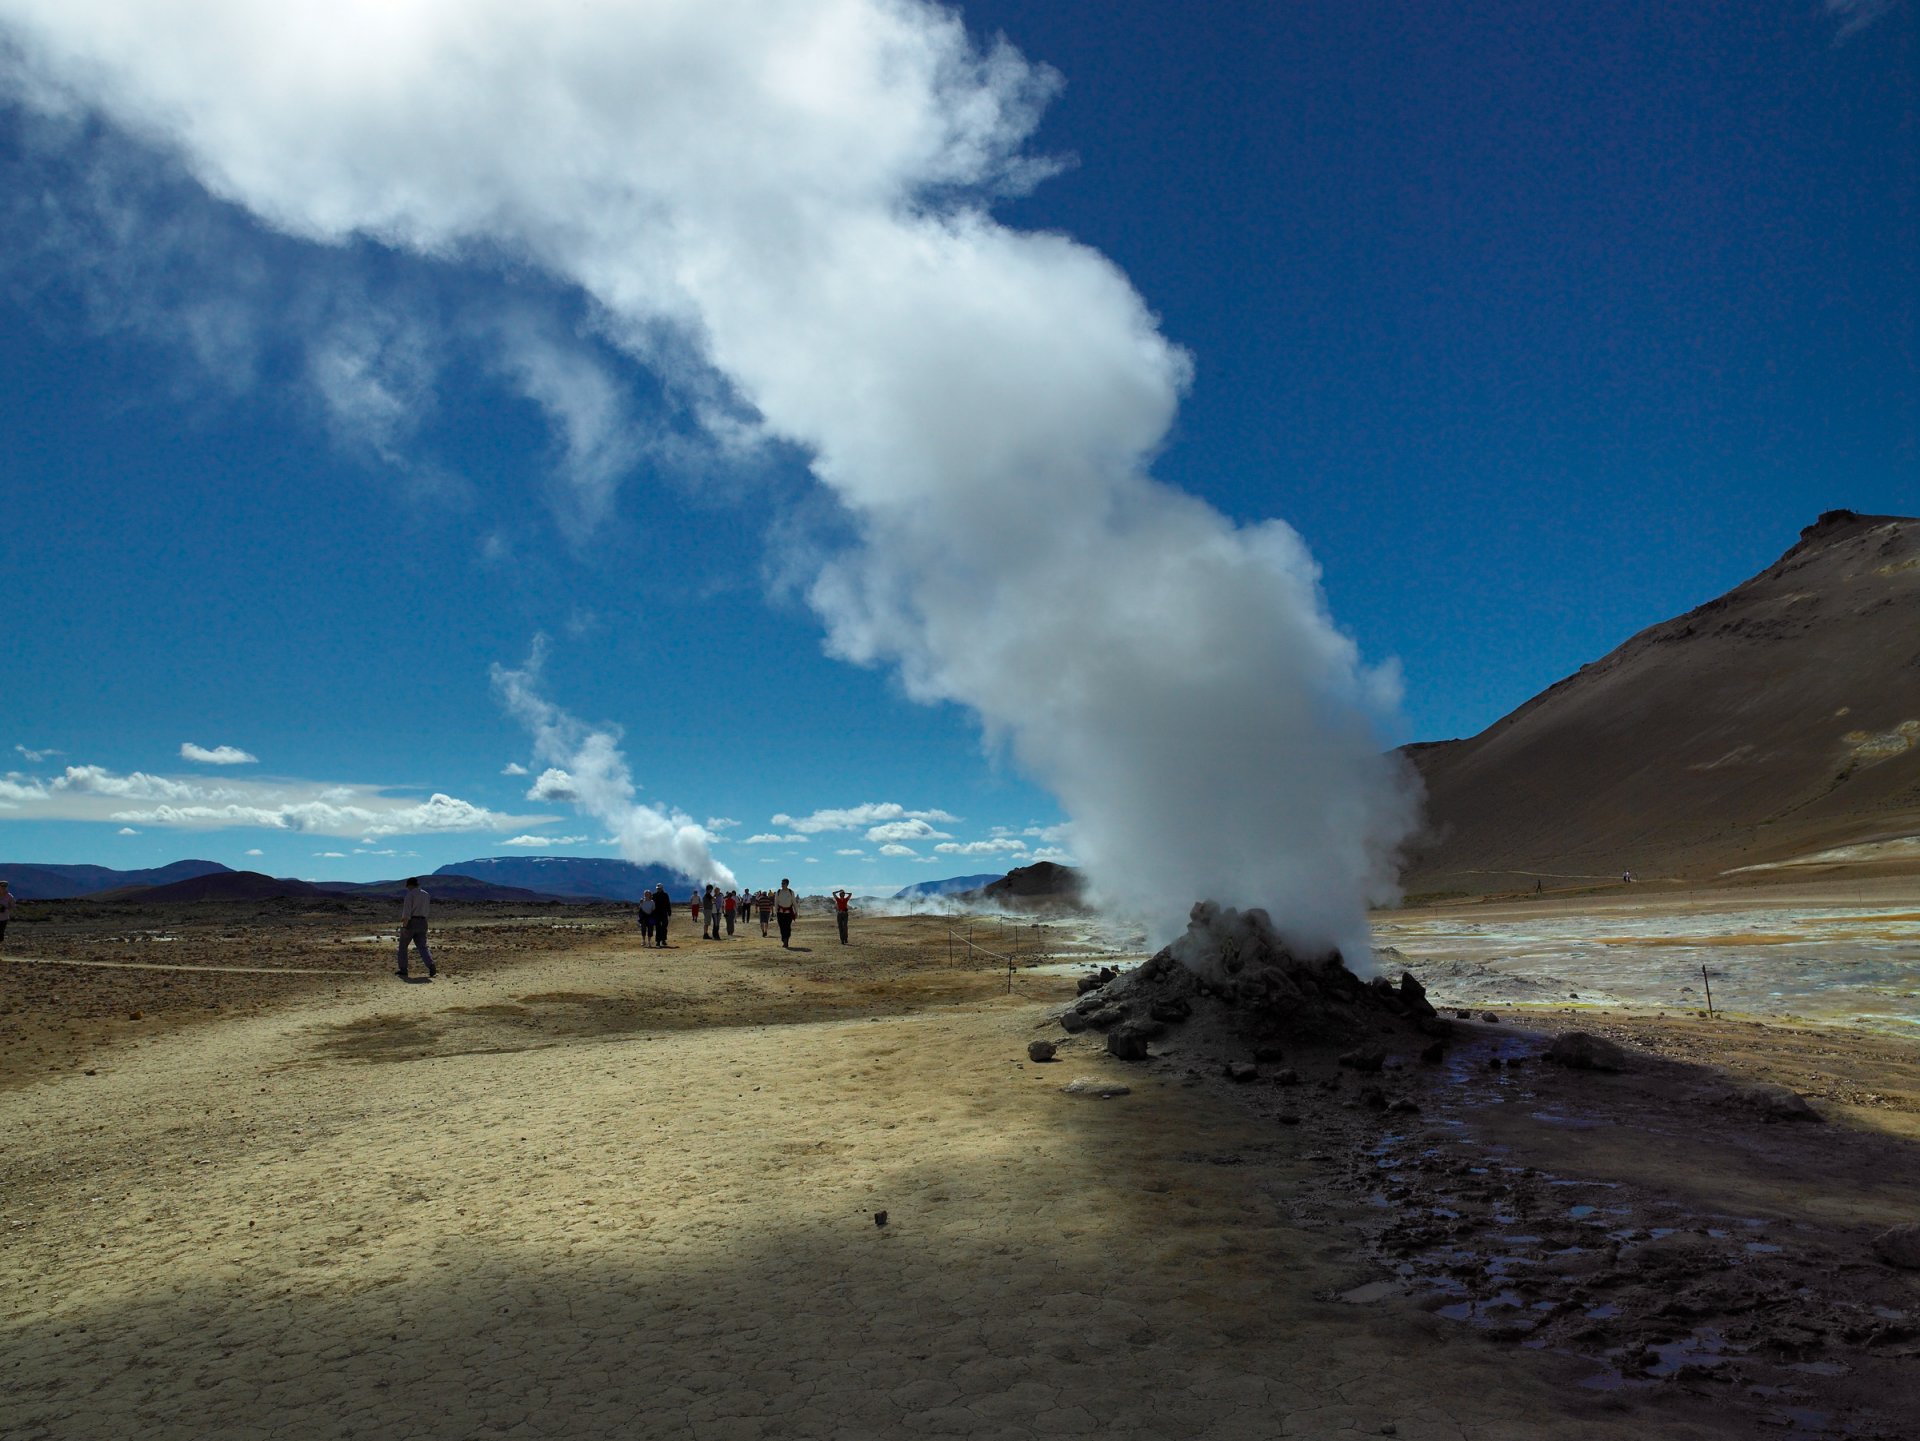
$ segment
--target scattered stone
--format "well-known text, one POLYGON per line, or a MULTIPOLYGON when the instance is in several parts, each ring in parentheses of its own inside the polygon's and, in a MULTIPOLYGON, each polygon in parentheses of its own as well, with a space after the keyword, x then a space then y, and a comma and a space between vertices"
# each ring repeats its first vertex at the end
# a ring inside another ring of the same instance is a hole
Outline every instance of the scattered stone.
POLYGON ((1545 1060, 1569 1069, 1605 1072, 1620 1072, 1629 1068, 1627 1054, 1621 1047, 1606 1039, 1583 1032, 1568 1032, 1556 1038, 1546 1053, 1545 1060))
POLYGON ((1115 1026, 1107 1035, 1107 1050, 1118 1059, 1130 1061, 1144 1060, 1149 1057, 1148 1038, 1141 1027, 1130 1023, 1115 1026))
POLYGON ((1445 1046, 1443 1042, 1434 1041, 1422 1050, 1419 1058, 1422 1063, 1428 1065, 1436 1065, 1441 1063, 1445 1054, 1445 1046))
POLYGON ((876 1227, 885 1227, 888 1222, 888 1212, 884 1210, 873 1212, 873 1220, 876 1227))
POLYGON ((1872 1246, 1874 1255, 1887 1265, 1910 1270, 1920 1270, 1920 1224, 1910 1223, 1891 1228, 1874 1239, 1872 1246))
POLYGON ((1130 1087, 1123 1083, 1090 1077, 1079 1077, 1061 1087, 1063 1094, 1096 1098, 1110 1098, 1130 1095, 1130 1087))
POLYGON ((1384 1065, 1385 1057, 1382 1052, 1355 1050, 1341 1054, 1338 1058, 1338 1065, 1365 1074, 1378 1073, 1384 1065))
POLYGON ((1088 974, 1079 978, 1077 985, 1077 994, 1083 996, 1096 989, 1103 984, 1097 975, 1088 974))
POLYGON ((1388 1108, 1390 1113, 1403 1114, 1419 1114, 1421 1107, 1410 1098, 1403 1097, 1394 1101, 1388 1108))
POLYGON ((1488 1024, 1499 1024, 1499 1018, 1494 1012, 1484 1012, 1481 1019, 1488 1024))
POLYGON ((1127 1007, 1116 1005, 1108 1005, 1097 1010, 1088 1016, 1088 1022, 1095 1029, 1106 1030, 1118 1025, 1128 1018, 1129 1013, 1127 1007))
POLYGON ((1230 1080, 1242 1084, 1254 1081, 1258 1078, 1258 1069, 1255 1064, 1243 1061, 1230 1061, 1223 1067, 1223 1074, 1230 1080))
POLYGON ((130 1012, 128 1018, 131 1021, 140 1021, 144 1019, 144 1011, 136 1009, 130 1012))
POLYGON ((1057 1049, 1054 1043, 1044 1040, 1033 1040, 1028 1044, 1027 1051, 1030 1060, 1036 1062, 1048 1062, 1054 1059, 1057 1049))
POLYGON ((1191 1004, 1183 996, 1167 999, 1157 999, 1151 1003, 1149 1013, 1153 1020, 1167 1024, 1177 1024, 1188 1020, 1192 1013, 1191 1004))
POLYGON ((1492 1055, 1487 1058, 1486 1065, 1489 1070, 1498 1070, 1502 1068, 1503 1064, 1502 1058, 1497 1055, 1492 1055))
POLYGON ((1084 1031, 1089 1027, 1086 1017, 1077 1011, 1070 1009, 1062 1014, 1059 1019, 1061 1027, 1070 1034, 1077 1034, 1084 1031))
POLYGON ((1470 1009, 1464 1008, 1456 1008, 1455 1013, 1456 1018, 1463 1020, 1471 1019, 1472 1013, 1470 1009))
POLYGON ((1280 1071, 1273 1076, 1272 1083, 1277 1086, 1286 1087, 1301 1085, 1301 1078, 1295 1069, 1287 1068, 1280 1071))
POLYGON ((1432 1018, 1438 1014, 1427 998, 1424 986, 1409 972, 1403 971, 1399 986, 1398 995, 1401 1004, 1408 1014, 1420 1018, 1432 1018))
POLYGON ((1757 1083, 1737 1088, 1729 1099, 1756 1112, 1766 1121, 1793 1122, 1819 1122, 1823 1119, 1800 1094, 1785 1086, 1757 1083))
POLYGON ((1360 1285, 1340 1294, 1338 1299, 1343 1303, 1355 1305, 1373 1304, 1396 1293, 1397 1288, 1393 1282, 1382 1280, 1377 1280, 1360 1285))
POLYGON ((1363 1089, 1359 1096, 1359 1104, 1368 1109, 1379 1111, 1387 1110, 1388 1102, 1385 1094, 1382 1089, 1376 1086, 1370 1086, 1363 1089))

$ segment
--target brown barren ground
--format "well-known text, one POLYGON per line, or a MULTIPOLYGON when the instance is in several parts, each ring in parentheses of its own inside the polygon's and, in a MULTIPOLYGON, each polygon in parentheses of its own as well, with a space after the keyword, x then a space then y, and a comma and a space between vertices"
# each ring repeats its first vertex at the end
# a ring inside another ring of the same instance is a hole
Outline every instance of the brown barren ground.
MULTIPOLYGON (((1525 1048, 1513 1025, 1462 1029, 1457 1072, 1410 1067, 1382 1078, 1425 1110, 1394 1128, 1361 1106, 1329 1053, 1293 1057, 1306 1085, 1227 1087, 1218 1036, 1166 1037, 1160 1060, 1127 1067, 1053 1025, 1071 980, 949 960, 944 922, 856 918, 851 948, 810 917, 787 952, 749 927, 731 942, 702 942, 679 914, 671 951, 642 950, 626 912, 439 908, 436 982, 404 986, 391 976, 383 910, 140 913, 74 903, 12 930, 0 979, 5 1065, 0 1122, 0 1431, 24 1438, 317 1436, 1044 1437, 1710 1438, 1794 1422, 1792 1398, 1728 1405, 1729 1385, 1710 1379, 1595 1389, 1593 1359, 1447 1319, 1397 1277, 1391 1240, 1425 1194, 1375 1180, 1385 1147, 1431 1126, 1431 1147, 1507 1146, 1514 1166, 1577 1168, 1688 1204, 1767 1206, 1846 1246, 1911 1203, 1913 1108, 1832 1106, 1829 1125, 1767 1137, 1713 1109, 1689 1132, 1687 1087, 1707 1084, 1701 1063, 1911 1098, 1913 1049, 1822 1032, 1819 1055, 1756 1034, 1635 1018, 1631 1039, 1683 1057, 1623 1078, 1534 1076, 1502 1085, 1570 1088, 1517 1108, 1476 1102, 1475 1048, 1525 1048), (1531 1109, 1604 1102, 1618 1138, 1528 1120, 1531 1109), (1621 1129, 1641 1109, 1682 1130, 1658 1157, 1621 1129), (1125 1083, 1132 1093, 1100 1101, 1061 1093, 1075 1076, 1125 1083), (1060 1041, 1060 1061, 1029 1062, 1033 1037, 1060 1041)), ((1861 1364, 1830 1433, 1886 1436, 1882 1372, 1861 1364)), ((1882 1294, 1920 1301, 1899 1274, 1874 1275, 1882 1294)))

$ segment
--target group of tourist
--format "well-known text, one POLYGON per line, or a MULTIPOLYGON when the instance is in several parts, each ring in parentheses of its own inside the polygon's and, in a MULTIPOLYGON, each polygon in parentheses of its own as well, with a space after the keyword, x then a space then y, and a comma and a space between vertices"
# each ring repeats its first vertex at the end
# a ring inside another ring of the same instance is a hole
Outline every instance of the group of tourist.
MULTIPOLYGON (((782 878, 777 890, 724 889, 711 883, 691 893, 686 902, 691 922, 702 926, 702 938, 716 940, 733 937, 737 923, 744 927, 756 911, 762 936, 768 936, 770 923, 777 924, 783 948, 790 948, 793 924, 798 912, 798 897, 787 878, 782 878)), ((641 897, 637 909, 637 923, 645 945, 665 948, 674 905, 663 883, 641 897)), ((843 889, 833 892, 840 942, 847 945, 851 894, 843 889)))

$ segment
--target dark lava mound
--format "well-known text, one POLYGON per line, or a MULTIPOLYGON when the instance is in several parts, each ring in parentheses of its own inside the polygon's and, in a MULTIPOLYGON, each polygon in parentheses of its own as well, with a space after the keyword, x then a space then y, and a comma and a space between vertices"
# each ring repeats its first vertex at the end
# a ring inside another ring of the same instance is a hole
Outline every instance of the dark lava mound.
POLYGON ((1082 982, 1082 994, 1059 1019, 1069 1033, 1093 1029, 1107 1032, 1109 1051, 1125 1060, 1145 1059, 1149 1041, 1207 1009, 1256 1051, 1269 1044, 1357 1044, 1379 1035, 1410 1031, 1431 1036, 1446 1035, 1449 1024, 1438 1017, 1419 983, 1408 973, 1395 983, 1381 976, 1365 982, 1348 969, 1339 951, 1309 958, 1295 954, 1277 934, 1264 910, 1239 911, 1204 902, 1194 906, 1186 933, 1137 969, 1123 975, 1107 970, 1082 982))

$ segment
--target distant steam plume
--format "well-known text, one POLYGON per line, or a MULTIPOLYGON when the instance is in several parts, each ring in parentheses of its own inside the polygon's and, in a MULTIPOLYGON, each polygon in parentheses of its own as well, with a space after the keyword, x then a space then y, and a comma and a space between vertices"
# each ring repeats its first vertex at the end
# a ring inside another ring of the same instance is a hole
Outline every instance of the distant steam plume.
MULTIPOLYGON (((608 332, 679 385, 729 443, 752 431, 803 447, 859 535, 810 590, 836 654, 896 666, 913 696, 962 703, 1065 805, 1098 894, 1171 935, 1196 897, 1268 907, 1294 942, 1364 946, 1364 905, 1391 892, 1394 850, 1416 819, 1411 786, 1382 752, 1376 723, 1396 703, 1391 676, 1368 671, 1327 618, 1311 557, 1283 523, 1242 527, 1147 475, 1190 370, 1117 268, 1067 237, 1010 231, 988 214, 992 197, 1036 182, 1047 168, 1021 153, 1055 78, 1005 47, 975 49, 955 14, 917 0, 657 0, 641 5, 473 0, 1 0, 31 104, 81 103, 176 153, 206 187, 289 233, 327 244, 362 234, 430 255, 523 258, 578 286, 602 308, 608 332)), ((563 726, 544 761, 568 750, 563 726)))
MULTIPOLYGON (((529 730, 536 759, 549 766, 529 790, 529 798, 564 801, 609 826, 625 858, 636 863, 665 863, 694 878, 732 887, 735 875, 711 856, 709 832, 686 815, 639 803, 617 730, 591 728, 541 695, 539 674, 545 646, 536 645, 532 659, 520 670, 495 665, 492 670, 493 687, 508 711, 529 730)), ((523 837, 505 843, 517 845, 537 838, 523 837)))

